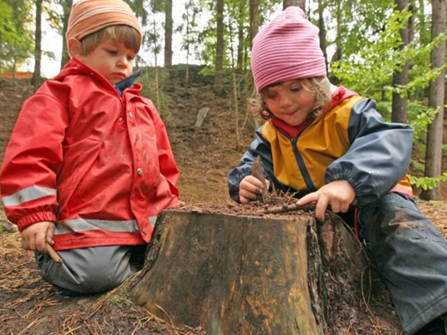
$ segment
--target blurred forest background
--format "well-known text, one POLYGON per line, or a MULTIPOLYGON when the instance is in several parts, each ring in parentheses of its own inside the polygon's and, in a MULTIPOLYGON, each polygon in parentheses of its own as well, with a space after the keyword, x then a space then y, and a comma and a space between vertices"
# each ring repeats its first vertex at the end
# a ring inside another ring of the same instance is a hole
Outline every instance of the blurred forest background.
MULTIPOLYGON (((250 69, 250 53, 252 37, 284 7, 295 5, 304 9, 308 18, 320 28, 320 44, 327 60, 329 78, 334 84, 346 86, 362 95, 376 99, 379 111, 387 121, 409 123, 415 128, 414 156, 411 164, 412 182, 423 200, 439 200, 441 196, 441 184, 447 180, 447 173, 442 167, 443 157, 447 157, 447 147, 444 143, 446 125, 444 109, 446 90, 445 66, 446 0, 248 0, 126 0, 138 15, 145 33, 143 51, 136 61, 137 67, 145 69, 140 81, 145 82, 146 95, 152 98, 162 115, 169 112, 166 92, 172 88, 172 73, 181 74, 176 83, 177 87, 188 90, 197 78, 208 83, 215 94, 226 99, 236 115, 241 114, 243 119, 255 94, 250 69), (174 64, 173 36, 181 35, 179 50, 182 54, 180 63, 174 64)), ((55 67, 61 68, 69 58, 66 48, 65 33, 72 0, 0 0, 0 75, 13 78, 27 77, 35 89, 42 83, 42 57, 54 57, 54 50, 42 49, 43 23, 62 36, 61 61, 55 67), (32 71, 24 72, 23 68, 31 60, 35 67, 32 71)), ((253 122, 260 124, 260 120, 253 118, 253 122)))

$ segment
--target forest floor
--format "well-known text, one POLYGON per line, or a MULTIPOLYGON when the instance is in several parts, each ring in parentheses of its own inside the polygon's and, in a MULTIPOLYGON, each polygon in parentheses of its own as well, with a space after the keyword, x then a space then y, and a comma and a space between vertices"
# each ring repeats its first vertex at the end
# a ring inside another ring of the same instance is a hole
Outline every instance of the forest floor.
MULTIPOLYGON (((141 307, 135 305, 129 297, 128 288, 133 282, 133 277, 112 292, 93 296, 69 297, 62 295, 51 286, 41 279, 34 261, 33 253, 21 249, 20 235, 7 221, 0 205, 0 334, 20 335, 25 334, 162 334, 191 335, 204 334, 203 329, 184 326, 177 327, 149 313, 141 307)), ((237 114, 230 98, 220 98, 213 93, 211 87, 203 83, 197 83, 185 89, 180 85, 172 85, 172 89, 168 91, 168 102, 169 112, 164 112, 162 116, 167 127, 177 163, 181 172, 181 178, 178 184, 182 200, 187 204, 207 204, 220 205, 232 203, 228 195, 226 180, 227 174, 231 167, 236 165, 252 139, 256 121, 248 111, 249 100, 240 99, 237 114), (208 107, 209 111, 201 127, 195 126, 199 109, 208 107)), ((22 103, 34 91, 25 80, 13 80, 0 78, 0 165, 11 132, 22 103)), ((442 194, 442 201, 431 202, 419 201, 421 211, 433 221, 444 236, 447 237, 447 190, 444 184, 442 194)), ((400 334, 400 331, 390 332, 385 323, 378 323, 366 332, 361 332, 361 325, 350 325, 345 334, 400 334)), ((443 171, 447 171, 447 162, 444 158, 443 171)))

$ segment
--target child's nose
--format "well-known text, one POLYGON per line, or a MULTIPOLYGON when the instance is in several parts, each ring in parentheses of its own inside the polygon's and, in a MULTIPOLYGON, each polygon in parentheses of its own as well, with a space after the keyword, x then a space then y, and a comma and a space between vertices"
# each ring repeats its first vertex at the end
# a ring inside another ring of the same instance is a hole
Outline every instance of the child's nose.
POLYGON ((280 101, 280 107, 282 108, 286 108, 291 106, 292 104, 292 99, 286 95, 282 95, 284 96, 281 96, 280 101))
POLYGON ((127 68, 129 61, 128 63, 127 57, 122 57, 124 58, 120 58, 118 61, 118 66, 121 68, 127 68))

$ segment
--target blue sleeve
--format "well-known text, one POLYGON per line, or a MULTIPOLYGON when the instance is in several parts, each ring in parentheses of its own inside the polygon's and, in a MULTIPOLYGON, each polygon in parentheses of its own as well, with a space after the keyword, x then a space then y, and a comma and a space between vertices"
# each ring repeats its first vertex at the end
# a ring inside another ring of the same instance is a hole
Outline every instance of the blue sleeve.
POLYGON ((379 198, 390 191, 406 174, 410 163, 413 139, 413 130, 410 125, 384 122, 381 115, 377 112, 375 100, 362 99, 353 106, 348 127, 348 133, 351 145, 346 154, 335 161, 327 168, 325 176, 326 183, 343 179, 348 181, 355 190, 358 206, 361 207, 379 198))
POLYGON ((273 164, 270 144, 262 136, 262 130, 264 126, 262 126, 255 132, 256 138, 250 145, 248 149, 240 160, 239 165, 231 170, 228 176, 228 184, 230 196, 234 201, 240 202, 239 195, 239 185, 242 179, 252 174, 252 166, 254 161, 258 155, 261 156, 261 161, 263 169, 267 179, 271 182, 271 186, 278 190, 286 191, 286 187, 280 183, 278 181, 274 175, 273 168, 273 164))

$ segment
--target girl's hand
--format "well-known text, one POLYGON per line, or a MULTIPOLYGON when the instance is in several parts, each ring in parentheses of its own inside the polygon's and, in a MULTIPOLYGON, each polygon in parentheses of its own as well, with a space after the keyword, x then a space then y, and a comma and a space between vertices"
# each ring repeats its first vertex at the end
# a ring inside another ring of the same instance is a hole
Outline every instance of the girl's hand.
POLYGON ((33 224, 27 227, 21 232, 22 240, 22 244, 23 248, 27 250, 38 251, 42 253, 46 253, 46 243, 53 245, 54 243, 53 239, 54 231, 55 226, 53 222, 45 221, 33 224))
POLYGON ((330 204, 331 210, 335 213, 344 213, 348 211, 350 205, 354 202, 356 195, 354 190, 350 184, 345 180, 337 180, 321 187, 318 191, 309 194, 300 199, 297 203, 298 206, 302 206, 308 203, 316 203, 316 217, 319 221, 323 221, 326 209, 330 204))
MULTIPOLYGON (((257 199, 257 195, 262 195, 263 184, 260 180, 255 177, 250 175, 243 178, 239 185, 239 197, 241 203, 247 203, 257 199)), ((269 188, 270 184, 269 180, 265 179, 267 189, 269 188)))

